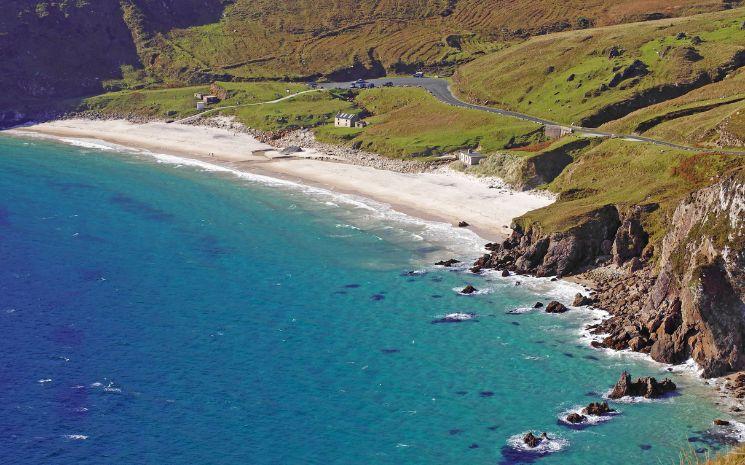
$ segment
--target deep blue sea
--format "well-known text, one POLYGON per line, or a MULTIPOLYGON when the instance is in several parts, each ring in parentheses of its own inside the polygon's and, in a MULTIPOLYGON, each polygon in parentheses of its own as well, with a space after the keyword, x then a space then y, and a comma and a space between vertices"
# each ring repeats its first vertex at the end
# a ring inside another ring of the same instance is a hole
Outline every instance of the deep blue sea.
POLYGON ((507 315, 506 311, 555 298, 570 300, 577 286, 537 279, 473 275, 430 266, 435 259, 478 256, 480 241, 467 232, 407 218, 379 205, 280 182, 158 161, 149 156, 3 136, 0 149, 0 464, 320 464, 326 465, 425 464, 429 465, 534 463, 583 465, 670 464, 684 448, 713 449, 704 432, 720 414, 705 386, 687 373, 668 373, 681 388, 680 395, 659 401, 613 404, 621 413, 606 422, 574 430, 557 421, 563 412, 602 398, 625 368, 635 375, 664 375, 664 367, 627 355, 614 355, 592 349, 579 337, 583 325, 597 314, 579 308, 558 316, 535 311, 507 315), (554 438, 541 455, 520 452, 510 439, 529 430, 546 431, 554 438), (456 311, 477 313, 477 322, 431 324, 436 317, 456 311), (471 297, 454 292, 469 282, 484 292, 471 297))

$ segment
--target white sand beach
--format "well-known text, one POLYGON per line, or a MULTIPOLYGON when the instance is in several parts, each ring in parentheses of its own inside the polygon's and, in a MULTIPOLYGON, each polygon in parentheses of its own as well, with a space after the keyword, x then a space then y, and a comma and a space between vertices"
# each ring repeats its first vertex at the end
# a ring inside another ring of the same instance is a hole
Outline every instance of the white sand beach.
POLYGON ((495 184, 494 180, 484 180, 445 168, 423 173, 403 173, 346 163, 338 160, 320 160, 314 158, 326 155, 315 150, 305 150, 296 156, 281 156, 277 148, 263 143, 246 133, 204 126, 158 123, 135 124, 120 120, 100 120, 70 119, 44 123, 6 131, 10 135, 43 135, 61 139, 92 139, 153 152, 175 155, 228 165, 234 169, 288 179, 344 193, 355 194, 388 204, 398 211, 421 218, 457 224, 460 220, 468 222, 473 231, 488 240, 503 238, 511 232, 509 226, 513 218, 554 202, 547 194, 515 191, 495 184))

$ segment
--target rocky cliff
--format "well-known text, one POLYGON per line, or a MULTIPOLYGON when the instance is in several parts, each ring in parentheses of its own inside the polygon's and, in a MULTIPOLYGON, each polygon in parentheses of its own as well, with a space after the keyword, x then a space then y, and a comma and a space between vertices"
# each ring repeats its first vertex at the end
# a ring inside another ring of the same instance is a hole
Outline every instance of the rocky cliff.
POLYGON ((575 227, 561 233, 543 234, 536 226, 525 230, 517 228, 511 237, 502 243, 490 245, 492 252, 477 261, 474 269, 493 268, 546 276, 564 276, 584 272, 598 284, 592 302, 612 313, 611 318, 592 328, 593 332, 606 336, 599 346, 647 352, 658 362, 681 363, 693 357, 707 378, 745 369, 745 169, 740 169, 724 177, 714 184, 691 193, 677 205, 668 223, 669 227, 656 252, 643 225, 642 217, 655 209, 656 205, 638 205, 624 212, 612 204, 599 209, 575 227))

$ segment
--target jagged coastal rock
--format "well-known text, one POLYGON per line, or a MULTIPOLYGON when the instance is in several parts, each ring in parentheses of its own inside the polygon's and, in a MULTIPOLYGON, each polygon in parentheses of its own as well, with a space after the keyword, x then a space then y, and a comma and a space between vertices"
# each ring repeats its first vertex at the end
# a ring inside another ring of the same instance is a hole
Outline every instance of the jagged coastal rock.
POLYGON ((557 301, 552 301, 546 306, 545 311, 547 313, 564 313, 568 311, 568 308, 559 302, 557 301))
POLYGON ((653 377, 648 377, 638 378, 633 382, 631 376, 628 372, 624 371, 619 380, 608 396, 611 399, 619 399, 626 396, 633 397, 658 398, 670 392, 674 391, 678 388, 671 380, 667 378, 660 382, 653 377))
POLYGON ((608 402, 592 402, 586 407, 581 412, 586 415, 602 416, 611 413, 615 412, 615 410, 609 407, 608 402))
POLYGON ((666 221, 670 226, 661 241, 651 244, 650 235, 644 228, 644 217, 656 213, 660 206, 652 204, 623 208, 607 205, 587 215, 576 225, 562 232, 544 234, 536 224, 525 227, 515 223, 513 235, 500 244, 491 244, 490 253, 476 261, 481 268, 559 277, 582 273, 597 284, 591 305, 607 310, 613 317, 589 328, 596 334, 609 334, 604 340, 592 345, 620 350, 627 349, 647 353, 656 361, 677 364, 692 358, 700 367, 705 378, 745 370, 745 170, 741 169, 724 176, 716 183, 692 193, 678 203, 666 221))
POLYGON ((593 299, 580 293, 577 293, 573 301, 572 306, 578 307, 579 306, 585 306, 590 305, 593 303, 593 299))
POLYGON ((587 417, 581 414, 575 412, 570 414, 566 417, 566 421, 573 424, 579 424, 585 422, 587 419, 587 417))
POLYGON ((470 285, 465 286, 460 292, 463 294, 472 294, 478 291, 477 290, 474 286, 470 285))

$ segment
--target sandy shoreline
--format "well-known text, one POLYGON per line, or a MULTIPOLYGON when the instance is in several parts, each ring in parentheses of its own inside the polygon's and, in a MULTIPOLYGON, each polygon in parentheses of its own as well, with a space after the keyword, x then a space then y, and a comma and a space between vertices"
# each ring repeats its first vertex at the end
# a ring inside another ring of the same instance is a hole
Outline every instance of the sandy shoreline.
POLYGON ((214 127, 159 123, 135 124, 120 120, 99 120, 71 119, 56 121, 5 131, 8 135, 43 135, 61 139, 93 139, 132 148, 222 164, 242 171, 285 179, 341 193, 354 194, 387 204, 399 212, 424 219, 456 224, 460 221, 469 222, 471 230, 486 240, 500 240, 511 232, 509 228, 512 219, 529 211, 552 203, 553 199, 548 195, 515 191, 499 186, 495 188, 494 181, 484 180, 446 169, 420 173, 403 173, 346 163, 340 160, 320 160, 315 158, 329 158, 315 149, 305 149, 299 155, 283 156, 276 148, 257 140, 249 134, 214 127))

